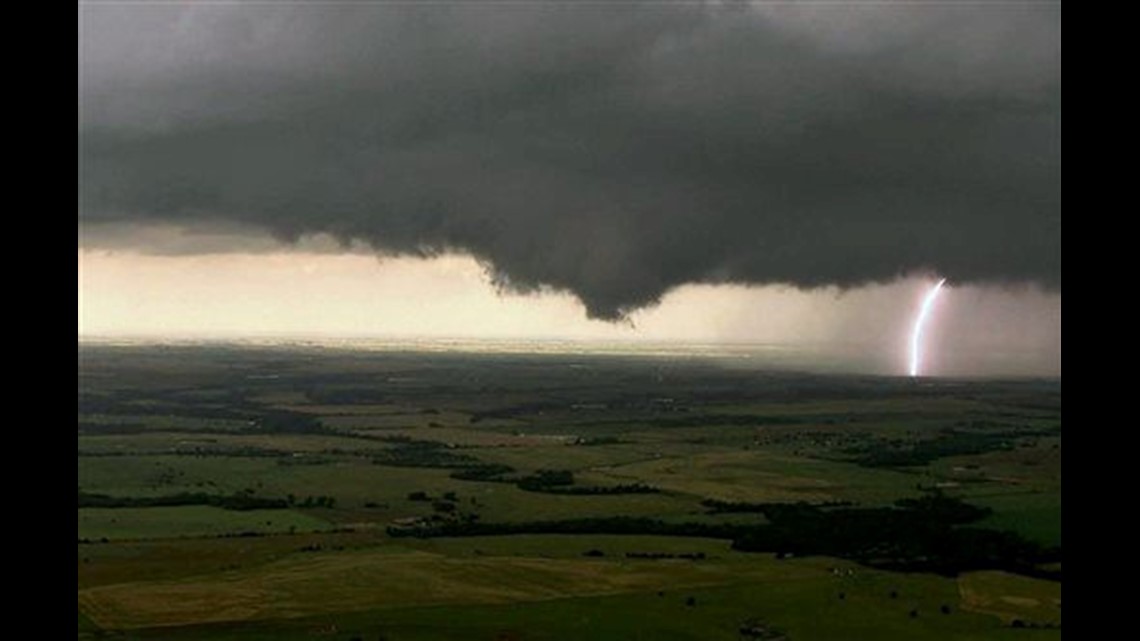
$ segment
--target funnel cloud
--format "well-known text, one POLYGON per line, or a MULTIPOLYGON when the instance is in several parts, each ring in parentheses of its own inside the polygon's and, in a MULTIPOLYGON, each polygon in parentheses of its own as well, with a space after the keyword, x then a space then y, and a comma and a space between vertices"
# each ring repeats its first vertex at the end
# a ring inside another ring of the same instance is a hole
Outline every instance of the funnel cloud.
POLYGON ((263 249, 266 235, 290 242, 320 234, 385 255, 471 254, 509 291, 566 290, 582 300, 591 318, 618 319, 686 283, 722 283, 849 287, 934 271, 955 283, 1028 283, 1060 289, 1060 3, 807 5, 722 3, 669 5, 536 3, 491 5, 246 4, 156 5, 86 3, 80 7, 80 245, 166 252, 144 229, 229 230, 200 252, 263 249))

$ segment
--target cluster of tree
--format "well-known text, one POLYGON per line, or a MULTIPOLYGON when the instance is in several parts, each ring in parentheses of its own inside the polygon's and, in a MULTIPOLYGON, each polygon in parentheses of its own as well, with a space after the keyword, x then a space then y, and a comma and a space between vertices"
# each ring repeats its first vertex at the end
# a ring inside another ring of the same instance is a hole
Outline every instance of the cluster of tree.
MULTIPOLYGON (((702 506, 708 508, 707 512, 711 514, 730 513, 763 513, 771 509, 778 509, 789 504, 783 503, 757 503, 724 501, 710 498, 701 501, 702 506)), ((834 500, 815 503, 800 502, 809 507, 827 508, 844 507, 853 505, 851 501, 834 500)))
POLYGON ((445 469, 463 467, 476 459, 468 455, 435 448, 409 448, 392 449, 373 456, 372 462, 377 465, 397 467, 441 468, 445 469))
POLYGON ((278 457, 276 463, 281 466, 301 466, 326 465, 334 463, 336 459, 328 456, 324 456, 316 454, 294 455, 278 457))
POLYGON ((280 499, 257 497, 247 492, 239 492, 229 495, 221 495, 196 492, 183 492, 170 495, 151 497, 114 497, 103 494, 85 492, 79 489, 79 508, 164 507, 171 506, 204 505, 230 510, 243 511, 258 509, 285 509, 290 505, 287 499, 280 499))
MULTIPOLYGON (((407 499, 413 501, 420 501, 424 502, 434 500, 426 491, 414 491, 407 494, 407 499)), ((452 502, 457 502, 459 499, 455 491, 447 491, 442 494, 441 500, 452 502)))
POLYGON ((252 446, 228 447, 211 447, 195 446, 193 447, 179 447, 169 453, 178 456, 202 457, 277 458, 292 456, 292 452, 252 446))
POLYGON ((259 433, 278 434, 327 434, 336 433, 327 427, 317 418, 313 415, 283 410, 269 410, 261 413, 258 417, 254 419, 251 431, 259 433))
MULTIPOLYGON (((246 400, 246 390, 233 389, 219 397, 206 400, 194 398, 181 398, 159 391, 153 391, 144 396, 101 395, 80 395, 80 415, 175 416, 194 418, 240 420, 249 427, 244 430, 259 433, 284 434, 322 434, 335 433, 313 415, 274 408, 268 408, 246 400)), ((130 433, 138 429, 141 424, 136 422, 116 425, 89 420, 80 423, 80 431, 111 433, 130 433)), ((196 427, 192 431, 200 433, 231 433, 235 431, 206 426, 196 427)))
POLYGON ((449 468, 466 468, 478 464, 477 459, 469 455, 451 451, 445 444, 434 441, 403 439, 396 437, 383 437, 380 439, 396 443, 396 447, 374 454, 372 460, 373 464, 398 467, 449 468))
POLYGON ((925 571, 949 575, 972 569, 999 569, 1040 576, 1048 574, 1036 569, 1040 563, 1059 559, 1060 548, 1046 549, 1012 532, 966 527, 988 515, 990 511, 935 492, 918 499, 905 499, 888 508, 843 508, 826 511, 806 504, 794 504, 766 509, 764 513, 771 523, 754 528, 734 540, 732 548, 744 551, 773 551, 799 555, 829 555, 856 560, 872 566, 903 571, 925 571))
POLYGON ((583 446, 596 446, 618 444, 624 442, 615 436, 597 436, 595 437, 578 437, 573 443, 574 445, 583 446))
POLYGON ((462 480, 505 483, 512 483, 524 491, 571 495, 607 495, 659 493, 659 489, 640 482, 610 486, 574 486, 574 476, 571 470, 541 470, 526 476, 510 476, 517 471, 508 465, 496 464, 478 464, 450 473, 451 478, 462 480))
POLYGON ((682 417, 658 417, 639 419, 638 422, 660 428, 676 428, 718 426, 735 426, 746 427, 768 425, 792 425, 810 422, 818 422, 818 417, 802 416, 732 414, 696 414, 682 417))
POLYGON ((318 386, 314 385, 305 390, 305 396, 315 404, 334 405, 375 404, 387 402, 388 395, 376 387, 340 387, 318 386))
POLYGON ((541 492, 556 488, 573 485, 574 481, 574 474, 569 470, 539 470, 534 473, 516 480, 517 487, 524 490, 541 492))
POLYGON ((432 503, 432 508, 437 512, 448 514, 452 514, 457 512, 457 505, 453 502, 445 500, 434 500, 432 503))
POLYGON ((388 532, 391 536, 402 537, 429 538, 455 536, 484 536, 522 534, 641 534, 731 539, 745 531, 743 526, 731 524, 687 523, 670 523, 646 517, 598 517, 551 521, 533 521, 486 523, 446 523, 435 526, 416 528, 389 528, 388 532))
POLYGON ((631 420, 641 424, 659 428, 680 428, 714 426, 737 426, 744 427, 790 425, 827 422, 827 417, 816 415, 800 415, 794 416, 776 415, 706 413, 692 413, 689 408, 674 407, 669 410, 672 415, 682 411, 686 416, 660 416, 658 407, 653 415, 628 419, 600 421, 590 422, 594 426, 628 426, 631 420))
POLYGON ((621 484, 610 486, 541 486, 537 488, 522 488, 527 490, 554 494, 575 495, 607 495, 660 493, 658 488, 639 482, 628 484, 621 484))
POLYGON ((475 464, 463 468, 453 472, 449 476, 454 479, 474 481, 493 482, 512 483, 515 481, 504 476, 516 472, 514 468, 508 465, 500 464, 475 464))
POLYGON ((336 501, 335 497, 322 495, 318 496, 307 496, 302 500, 298 501, 294 495, 290 494, 287 498, 288 505, 303 508, 332 508, 336 506, 336 501))
POLYGON ((999 569, 1037 576, 1052 577, 1036 566, 1060 559, 1060 548, 1044 548, 1013 533, 965 526, 986 516, 990 511, 935 492, 922 498, 901 501, 893 507, 824 509, 805 503, 767 505, 763 511, 769 522, 762 524, 669 523, 647 518, 622 517, 504 523, 453 523, 389 532, 394 536, 436 537, 550 533, 571 534, 646 534, 731 539, 735 550, 773 552, 782 555, 824 555, 852 559, 873 566, 903 571, 924 571, 952 575, 965 570, 999 569))
POLYGON ((207 401, 201 399, 181 398, 169 391, 159 390, 147 390, 144 394, 133 390, 117 390, 98 394, 80 394, 78 400, 78 414, 83 415, 97 414, 108 415, 152 416, 184 416, 198 418, 247 419, 257 411, 256 407, 247 403, 241 391, 207 401))
POLYGON ((666 559, 704 560, 706 556, 705 552, 687 553, 644 552, 628 552, 624 555, 628 558, 657 560, 666 559))
POLYGON ((925 465, 937 459, 953 456, 972 455, 993 451, 1000 451, 1012 449, 1014 440, 1006 433, 984 433, 944 430, 935 438, 916 441, 884 441, 878 440, 855 447, 847 448, 843 453, 854 455, 851 461, 865 467, 893 467, 925 465))
MULTIPOLYGON (((227 447, 180 446, 172 449, 150 450, 123 450, 101 451, 80 450, 78 455, 92 457, 143 456, 157 454, 198 458, 225 457, 238 458, 278 458, 291 457, 293 452, 251 446, 227 447)), ((278 464, 288 464, 279 460, 278 464)))
POLYGON ((489 419, 511 419, 526 415, 548 411, 564 409, 567 405, 566 403, 552 402, 532 402, 518 405, 475 412, 469 417, 469 422, 473 424, 489 419))
POLYGON ((974 455, 994 451, 1006 451, 1013 448, 1018 439, 1055 435, 1055 430, 1024 428, 980 432, 954 428, 940 430, 935 438, 915 441, 889 440, 877 440, 845 449, 843 453, 853 455, 852 462, 867 467, 892 467, 925 465, 935 460, 955 456, 974 455))
MULTIPOLYGON (((415 491, 407 494, 407 499, 411 501, 430 503, 435 513, 423 519, 425 523, 440 524, 454 521, 473 522, 479 519, 478 514, 461 511, 458 504, 459 499, 455 492, 450 491, 443 494, 441 498, 435 498, 423 491, 415 491)), ((401 530, 407 525, 400 525, 401 530)))

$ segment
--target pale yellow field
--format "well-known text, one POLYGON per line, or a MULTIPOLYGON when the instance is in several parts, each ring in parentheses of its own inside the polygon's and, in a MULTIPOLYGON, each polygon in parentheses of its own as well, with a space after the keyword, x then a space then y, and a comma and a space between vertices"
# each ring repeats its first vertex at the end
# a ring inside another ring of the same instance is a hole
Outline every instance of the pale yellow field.
POLYGON ((1007 623, 1015 619, 1042 624, 1061 624, 1061 583, 1042 581, 998 571, 981 571, 963 574, 958 580, 962 609, 997 616, 1007 623))
POLYGON ((777 562, 767 555, 757 555, 744 562, 694 562, 686 560, 643 561, 509 557, 459 558, 417 551, 373 549, 287 559, 250 569, 179 580, 122 583, 79 590, 79 608, 101 627, 119 629, 289 617, 380 608, 449 604, 490 604, 545 600, 574 596, 616 594, 662 588, 711 586, 758 580, 789 581, 827 577, 822 561, 777 562))
POLYGON ((639 481, 667 490, 723 500, 740 501, 821 501, 843 499, 870 501, 913 486, 913 477, 890 470, 873 470, 849 464, 773 454, 750 450, 661 458, 656 460, 595 468, 588 474, 582 474, 582 480, 601 483, 625 483, 639 481))

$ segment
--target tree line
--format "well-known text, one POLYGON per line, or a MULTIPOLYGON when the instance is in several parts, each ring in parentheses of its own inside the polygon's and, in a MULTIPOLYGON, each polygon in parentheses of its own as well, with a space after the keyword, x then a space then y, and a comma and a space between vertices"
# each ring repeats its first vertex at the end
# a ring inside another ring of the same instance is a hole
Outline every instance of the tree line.
POLYGON ((634 534, 716 538, 732 540, 732 548, 739 551, 777 553, 779 557, 825 555, 855 560, 871 566, 900 571, 925 571, 951 576, 966 570, 997 569, 1058 580, 1060 575, 1038 569, 1041 564, 1060 561, 1060 547, 1046 548, 1010 532, 968 526, 988 515, 991 511, 936 492, 916 499, 905 499, 888 508, 824 508, 808 504, 767 504, 762 511, 769 523, 759 524, 734 524, 694 522, 672 523, 643 517, 618 517, 500 523, 478 522, 451 522, 417 528, 389 529, 391 537, 431 537, 521 534, 634 534))
POLYGON ((260 509, 287 509, 292 507, 309 508, 321 507, 332 508, 336 505, 336 498, 329 496, 310 496, 300 499, 291 494, 284 498, 274 498, 254 496, 251 490, 240 491, 227 495, 198 492, 181 492, 167 495, 150 497, 116 497, 104 494, 87 492, 79 489, 79 508, 120 508, 165 507, 199 505, 210 506, 228 510, 245 511, 260 509))
POLYGON ((576 486, 573 472, 569 470, 539 470, 526 476, 511 476, 517 472, 511 466, 500 464, 478 464, 458 470, 450 474, 451 478, 462 480, 507 483, 513 484, 520 489, 525 491, 569 495, 610 495, 660 493, 658 488, 639 482, 606 486, 576 486))

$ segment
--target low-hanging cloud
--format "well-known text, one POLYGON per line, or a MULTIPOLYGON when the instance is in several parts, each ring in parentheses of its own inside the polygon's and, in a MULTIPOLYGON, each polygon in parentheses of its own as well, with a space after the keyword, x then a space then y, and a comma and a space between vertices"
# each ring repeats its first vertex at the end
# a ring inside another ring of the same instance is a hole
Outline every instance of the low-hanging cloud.
POLYGON ((612 319, 658 300, 664 292, 688 282, 854 286, 929 269, 958 282, 1028 282, 1060 288, 1060 43, 1059 4, 781 5, 321 5, 305 5, 86 5, 80 9, 80 242, 88 246, 147 248, 144 234, 110 232, 150 225, 261 230, 286 241, 321 233, 386 254, 470 253, 488 266, 499 284, 520 291, 548 287, 574 292, 592 317, 612 319))

